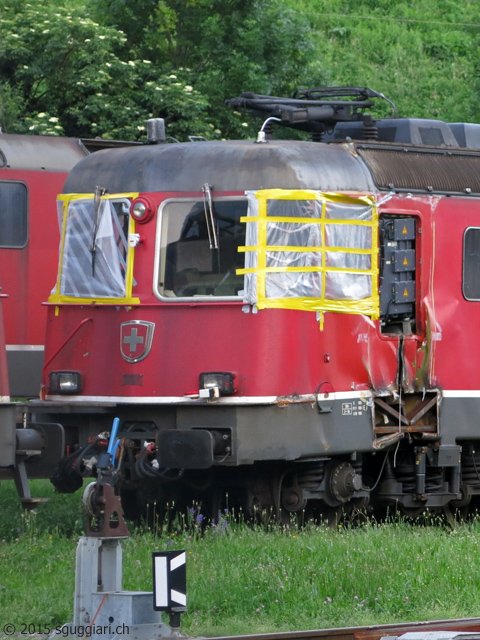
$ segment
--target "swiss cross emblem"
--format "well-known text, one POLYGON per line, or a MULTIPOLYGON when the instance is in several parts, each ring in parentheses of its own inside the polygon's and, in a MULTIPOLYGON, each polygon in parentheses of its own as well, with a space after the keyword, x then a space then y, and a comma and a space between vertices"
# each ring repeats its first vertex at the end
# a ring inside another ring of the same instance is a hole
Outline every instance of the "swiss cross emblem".
POLYGON ((134 363, 141 361, 147 357, 151 349, 153 338, 155 324, 150 322, 134 320, 128 322, 122 323, 120 329, 120 348, 122 356, 127 362, 134 363))

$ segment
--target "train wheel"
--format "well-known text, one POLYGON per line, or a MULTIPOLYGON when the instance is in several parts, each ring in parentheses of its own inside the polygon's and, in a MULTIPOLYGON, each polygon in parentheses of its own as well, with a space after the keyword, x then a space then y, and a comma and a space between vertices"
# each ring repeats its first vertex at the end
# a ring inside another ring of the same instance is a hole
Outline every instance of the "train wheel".
POLYGON ((338 527, 341 522, 344 515, 344 505, 339 505, 341 506, 331 508, 327 511, 325 519, 325 523, 329 529, 334 529, 338 527))
POLYGON ((132 522, 139 523, 142 518, 142 513, 141 500, 138 489, 122 489, 120 492, 120 496, 124 517, 132 522))
POLYGON ((124 488, 120 490, 120 496, 124 517, 128 520, 136 524, 145 524, 149 527, 158 531, 164 526, 168 508, 160 496, 152 496, 147 494, 144 487, 136 489, 126 489, 124 488))
POLYGON ((443 507, 443 512, 445 516, 447 522, 453 530, 453 527, 454 529, 457 523, 457 520, 454 513, 451 508, 448 504, 443 507))
POLYGON ((344 523, 350 525, 359 521, 363 522, 367 520, 367 512, 368 498, 352 500, 350 502, 340 505, 337 507, 330 507, 326 514, 325 522, 329 528, 335 528, 344 523))

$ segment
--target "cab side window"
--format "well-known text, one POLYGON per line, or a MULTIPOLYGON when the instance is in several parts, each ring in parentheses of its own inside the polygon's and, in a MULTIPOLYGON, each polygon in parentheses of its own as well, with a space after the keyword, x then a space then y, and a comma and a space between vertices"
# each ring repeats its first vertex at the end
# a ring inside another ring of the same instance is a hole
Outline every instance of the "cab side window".
POLYGON ((26 184, 19 182, 2 182, 0 184, 0 247, 5 248, 23 248, 27 242, 27 229, 28 197, 26 184))
POLYGON ((480 228, 469 227, 465 230, 463 242, 463 267, 462 288, 465 299, 471 301, 480 300, 480 228))

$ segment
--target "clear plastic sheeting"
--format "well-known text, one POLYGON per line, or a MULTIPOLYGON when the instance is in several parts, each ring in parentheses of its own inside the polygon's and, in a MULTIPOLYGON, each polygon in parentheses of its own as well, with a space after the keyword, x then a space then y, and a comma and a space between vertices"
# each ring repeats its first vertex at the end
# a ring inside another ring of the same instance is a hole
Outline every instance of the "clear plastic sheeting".
POLYGON ((132 272, 128 259, 129 253, 128 241, 129 227, 131 219, 129 214, 130 202, 126 195, 104 196, 96 199, 92 196, 83 196, 60 196, 63 212, 61 228, 62 235, 58 281, 50 301, 71 301, 87 299, 115 300, 126 299, 131 293, 131 279, 127 275, 132 272))
POLYGON ((246 246, 238 249, 245 252, 245 268, 236 272, 245 274, 244 302, 260 309, 271 307, 302 309, 320 312, 362 313, 376 318, 379 314, 379 299, 377 286, 378 266, 378 214, 374 199, 369 197, 351 197, 344 194, 274 189, 246 193, 249 205, 247 217, 241 219, 246 223, 246 246))

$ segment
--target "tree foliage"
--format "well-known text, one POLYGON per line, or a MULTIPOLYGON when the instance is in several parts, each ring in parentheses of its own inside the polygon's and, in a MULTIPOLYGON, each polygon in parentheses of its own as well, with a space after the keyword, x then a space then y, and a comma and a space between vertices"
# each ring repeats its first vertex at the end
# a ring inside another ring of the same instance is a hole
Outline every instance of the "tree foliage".
POLYGON ((205 100, 189 83, 189 74, 158 73, 151 61, 136 58, 124 34, 114 27, 101 25, 77 10, 72 11, 36 0, 37 4, 13 3, 4 10, 0 24, 0 81, 2 88, 0 114, 2 128, 10 131, 58 134, 87 137, 100 135, 116 138, 135 139, 143 135, 146 118, 165 113, 170 120, 175 133, 182 136, 190 123, 202 136, 210 133, 205 100))
POLYGON ((168 70, 189 69, 192 84, 205 98, 212 123, 226 136, 245 136, 245 121, 223 107, 224 100, 246 90, 262 93, 292 93, 299 81, 312 82, 310 62, 315 57, 308 22, 292 8, 276 0, 92 0, 92 10, 99 20, 102 15, 106 23, 121 29, 126 33, 129 42, 140 57, 147 57, 160 69, 168 70))
POLYGON ((0 124, 5 130, 41 133, 137 139, 144 135, 146 118, 166 117, 169 135, 182 139, 191 134, 213 137, 245 136, 248 126, 244 117, 229 111, 223 105, 224 100, 246 89, 266 92, 294 88, 297 80, 296 64, 304 61, 309 48, 303 22, 276 0, 258 2, 192 0, 186 3, 175 0, 155 2, 151 0, 92 0, 87 10, 61 8, 51 1, 33 0, 28 4, 14 0, 4 9, 0 23, 0 124))
POLYGON ((288 96, 299 87, 330 85, 370 86, 395 101, 401 116, 441 118, 446 121, 480 120, 480 62, 478 4, 473 0, 418 0, 414 2, 383 0, 65 0, 60 7, 55 0, 8 0, 0 16, 0 126, 6 131, 93 137, 98 136, 139 140, 145 135, 145 121, 151 117, 165 117, 168 134, 184 141, 191 134, 214 138, 255 136, 258 123, 225 107, 224 100, 245 91, 288 96))

